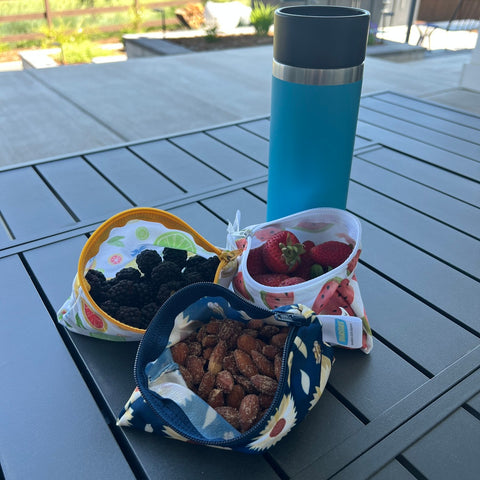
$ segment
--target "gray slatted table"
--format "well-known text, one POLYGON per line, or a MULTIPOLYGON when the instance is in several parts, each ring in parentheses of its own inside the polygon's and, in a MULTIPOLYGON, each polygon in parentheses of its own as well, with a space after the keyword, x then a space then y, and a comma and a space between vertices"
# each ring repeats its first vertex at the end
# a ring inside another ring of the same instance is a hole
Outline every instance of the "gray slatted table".
POLYGON ((334 478, 476 478, 480 467, 480 273, 480 117, 390 92, 362 97, 347 208, 361 219, 363 251, 357 274, 375 338, 373 352, 368 356, 356 351, 336 350, 336 361, 325 394, 310 415, 283 440, 263 456, 251 456, 194 446, 115 426, 115 418, 134 388, 133 367, 137 344, 108 342, 71 334, 55 323, 55 312, 69 294, 79 254, 89 234, 110 215, 134 206, 153 206, 173 212, 218 246, 225 244, 226 225, 240 208, 244 226, 265 220, 267 182, 269 119, 265 118, 160 139, 23 165, 0 171, 0 380, 1 384, 0 461, 5 478, 199 478, 334 478))

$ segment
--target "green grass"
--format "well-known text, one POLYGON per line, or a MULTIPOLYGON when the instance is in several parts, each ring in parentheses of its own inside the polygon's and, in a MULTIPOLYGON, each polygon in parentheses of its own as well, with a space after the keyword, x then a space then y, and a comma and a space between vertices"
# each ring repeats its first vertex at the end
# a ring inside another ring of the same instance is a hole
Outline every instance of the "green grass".
MULTIPOLYGON (((53 21, 53 29, 69 29, 75 31, 81 28, 90 35, 92 39, 99 36, 98 29, 106 26, 125 25, 128 27, 113 33, 105 34, 106 38, 115 37, 121 38, 122 33, 129 33, 146 30, 140 26, 144 22, 161 19, 160 13, 148 8, 143 7, 137 16, 133 8, 123 12, 117 12, 94 15, 55 17, 53 21)), ((49 4, 52 11, 58 11, 92 7, 125 6, 132 7, 135 0, 50 0, 49 4)), ((0 5, 0 16, 33 13, 40 13, 44 11, 44 0, 1 0, 0 5)), ((47 25, 46 20, 30 20, 4 23, 0 23, 0 42, 2 36, 32 33, 43 33, 47 25)), ((39 46, 42 42, 33 40, 10 43, 11 48, 25 48, 25 46, 39 46)), ((175 7, 165 7, 166 18, 175 18, 175 7)), ((141 8, 144 2, 140 2, 141 8)))
POLYGON ((63 44, 60 54, 54 56, 54 59, 59 63, 65 64, 86 63, 90 63, 94 57, 111 55, 111 52, 103 49, 93 42, 89 40, 84 40, 74 43, 67 43, 63 44))

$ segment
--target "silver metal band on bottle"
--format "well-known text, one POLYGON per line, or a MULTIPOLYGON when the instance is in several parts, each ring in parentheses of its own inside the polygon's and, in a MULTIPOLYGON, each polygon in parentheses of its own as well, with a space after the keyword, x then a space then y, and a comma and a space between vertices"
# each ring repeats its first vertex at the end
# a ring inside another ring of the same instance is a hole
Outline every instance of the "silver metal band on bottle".
POLYGON ((273 76, 281 80, 293 83, 308 85, 342 85, 356 82, 362 79, 364 66, 363 63, 357 66, 347 68, 329 69, 316 69, 297 67, 282 64, 273 59, 273 76))

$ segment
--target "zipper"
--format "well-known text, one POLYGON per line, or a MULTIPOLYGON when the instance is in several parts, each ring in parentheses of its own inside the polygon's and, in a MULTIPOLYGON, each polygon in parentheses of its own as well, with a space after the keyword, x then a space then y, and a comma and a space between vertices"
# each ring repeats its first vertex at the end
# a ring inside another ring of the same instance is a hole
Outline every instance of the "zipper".
POLYGON ((311 320, 301 315, 295 314, 290 312, 274 311, 273 315, 276 320, 287 324, 293 326, 306 326, 310 324, 311 320))
MULTIPOLYGON (((142 388, 136 383, 141 393, 144 400, 156 416, 160 418, 163 423, 183 437, 199 445, 224 446, 229 446, 232 442, 239 443, 243 440, 255 437, 265 426, 273 411, 277 406, 279 400, 283 394, 283 388, 279 388, 284 385, 287 368, 287 359, 293 340, 296 336, 299 327, 309 325, 310 321, 306 318, 300 315, 289 312, 278 312, 251 305, 260 311, 263 311, 274 318, 280 322, 285 323, 291 327, 284 346, 280 377, 278 383, 278 387, 271 404, 260 421, 249 430, 232 439, 215 441, 209 441, 196 438, 180 430, 169 422, 164 419, 147 397, 150 395, 158 395, 147 388, 148 391, 146 396, 142 388)), ((143 337, 139 344, 135 358, 134 377, 138 379, 137 361, 139 352, 143 342, 143 337)), ((208 282, 199 282, 195 285, 210 283, 208 282)), ((171 296, 164 304, 171 301, 171 296)))

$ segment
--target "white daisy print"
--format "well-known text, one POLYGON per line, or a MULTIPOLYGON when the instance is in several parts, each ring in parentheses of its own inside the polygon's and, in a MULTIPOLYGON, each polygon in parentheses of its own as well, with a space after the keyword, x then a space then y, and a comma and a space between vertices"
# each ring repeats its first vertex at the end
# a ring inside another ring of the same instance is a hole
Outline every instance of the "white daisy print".
POLYGON ((329 377, 331 369, 331 362, 328 357, 323 355, 321 361, 321 372, 320 385, 315 387, 315 391, 313 394, 313 398, 310 403, 309 410, 313 408, 316 404, 322 395, 329 377))
POLYGON ((293 398, 290 394, 284 396, 276 412, 269 420, 266 426, 259 436, 250 443, 247 447, 255 451, 259 451, 264 450, 274 445, 289 432, 296 423, 297 417, 297 413, 293 398))

